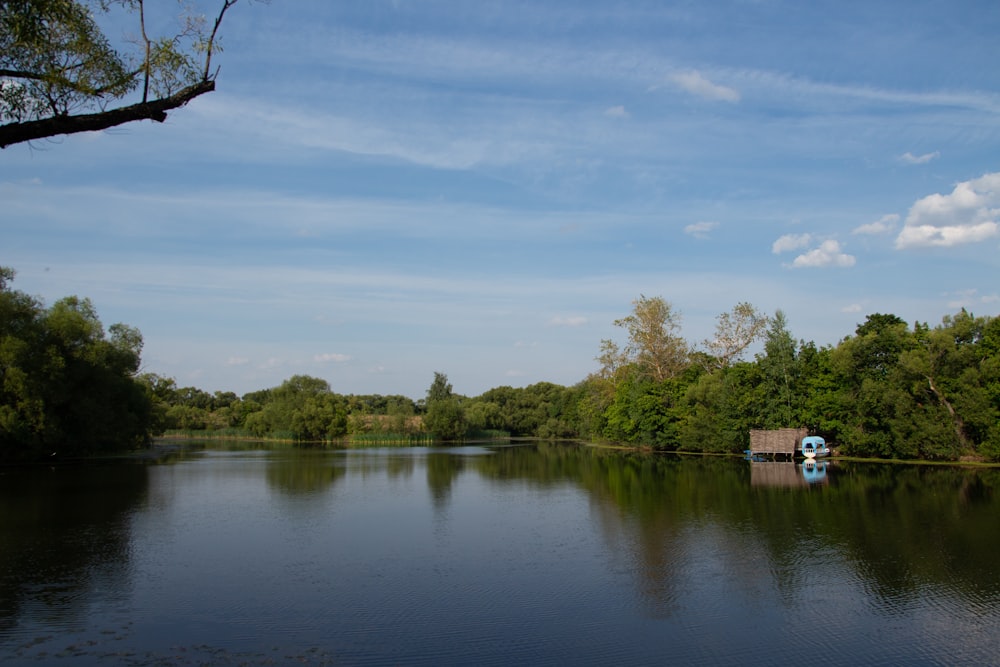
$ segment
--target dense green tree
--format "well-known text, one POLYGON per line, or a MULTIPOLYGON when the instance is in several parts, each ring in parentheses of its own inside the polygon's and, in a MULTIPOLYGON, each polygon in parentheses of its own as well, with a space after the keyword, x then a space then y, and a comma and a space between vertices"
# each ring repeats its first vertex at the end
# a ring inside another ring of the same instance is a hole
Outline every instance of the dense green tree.
POLYGON ((747 448, 749 429, 757 427, 752 403, 753 389, 762 383, 759 366, 749 362, 739 362, 723 369, 701 374, 688 387, 683 398, 684 406, 679 449, 690 451, 739 453, 747 448))
POLYGON ((803 396, 801 425, 833 441, 840 441, 842 432, 846 428, 845 415, 845 398, 838 386, 832 359, 833 355, 833 348, 826 346, 818 348, 812 341, 800 344, 797 362, 800 370, 800 390, 803 396))
POLYGON ((289 439, 312 442, 331 439, 345 435, 347 431, 347 412, 344 398, 334 394, 326 380, 305 375, 295 375, 260 397, 264 399, 260 409, 247 415, 244 425, 249 432, 257 436, 285 437, 289 439))
POLYGON ((433 381, 427 392, 426 402, 429 404, 436 401, 446 400, 453 397, 453 390, 452 386, 449 382, 446 374, 439 372, 435 372, 433 381))
POLYGON ((515 388, 508 386, 497 387, 486 392, 472 402, 467 411, 471 425, 476 424, 480 414, 489 414, 489 428, 499 429, 520 437, 537 437, 550 439, 574 437, 580 435, 579 406, 584 393, 582 387, 567 387, 547 382, 541 382, 522 388, 515 388))
POLYGON ((92 303, 86 299, 67 296, 46 309, 40 302, 8 287, 15 273, 3 267, 0 271, 0 459, 28 459, 43 456, 73 456, 101 450, 113 450, 137 446, 147 442, 155 423, 152 395, 136 377, 140 362, 142 338, 138 330, 121 324, 112 325, 106 333, 92 303))
POLYGON ((504 424, 503 415, 500 407, 497 403, 480 400, 473 400, 467 407, 465 413, 467 423, 469 428, 474 431, 499 430, 503 428, 504 424))
POLYGON ((803 397, 799 383, 799 371, 797 355, 797 345, 788 328, 786 317, 779 309, 770 320, 770 325, 765 336, 764 353, 758 357, 757 362, 761 370, 761 382, 756 389, 757 403, 755 418, 758 428, 780 428, 797 426, 800 419, 800 409, 803 397))
POLYGON ((875 313, 867 317, 865 322, 857 327, 855 338, 847 343, 850 351, 852 367, 859 380, 865 377, 885 378, 895 366, 902 352, 913 344, 913 339, 905 321, 894 315, 875 313))
POLYGON ((426 406, 426 414, 424 418, 424 423, 427 429, 436 437, 443 440, 460 440, 465 437, 468 426, 465 417, 464 408, 460 398, 453 393, 452 387, 444 373, 435 372, 433 381, 427 393, 426 406))

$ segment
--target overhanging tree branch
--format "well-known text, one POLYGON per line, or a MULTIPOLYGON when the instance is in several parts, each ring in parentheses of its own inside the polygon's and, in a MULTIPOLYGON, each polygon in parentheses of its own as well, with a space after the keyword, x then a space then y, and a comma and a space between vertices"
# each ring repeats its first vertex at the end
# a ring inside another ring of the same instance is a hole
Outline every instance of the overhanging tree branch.
POLYGON ((168 111, 184 106, 193 99, 215 89, 215 80, 203 80, 168 97, 135 104, 92 114, 62 115, 36 120, 17 123, 11 123, 0 126, 0 148, 5 148, 10 145, 61 135, 103 130, 133 121, 150 120, 161 122, 166 120, 168 111))
POLYGON ((118 3, 92 0, 0 0, 0 123, 0 147, 62 135, 102 130, 139 120, 165 121, 168 111, 179 108, 200 95, 214 90, 217 72, 211 72, 213 54, 221 49, 218 39, 224 16, 239 0, 210 0, 219 8, 213 22, 188 10, 181 17, 181 30, 171 38, 147 33, 148 8, 162 9, 159 4, 136 0, 120 3, 124 9, 137 9, 140 37, 128 40, 138 52, 135 58, 120 55, 100 29, 91 10, 96 7, 105 12, 118 3))

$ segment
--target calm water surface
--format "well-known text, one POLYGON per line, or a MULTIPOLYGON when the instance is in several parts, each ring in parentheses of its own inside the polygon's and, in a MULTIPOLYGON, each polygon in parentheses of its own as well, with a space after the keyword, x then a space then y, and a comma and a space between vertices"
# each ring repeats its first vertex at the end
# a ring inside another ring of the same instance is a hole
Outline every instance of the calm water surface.
POLYGON ((808 470, 797 464, 754 464, 736 459, 623 454, 570 445, 332 451, 196 449, 162 461, 0 471, 0 664, 237 664, 729 664, 1000 665, 1000 470, 836 463, 808 470))

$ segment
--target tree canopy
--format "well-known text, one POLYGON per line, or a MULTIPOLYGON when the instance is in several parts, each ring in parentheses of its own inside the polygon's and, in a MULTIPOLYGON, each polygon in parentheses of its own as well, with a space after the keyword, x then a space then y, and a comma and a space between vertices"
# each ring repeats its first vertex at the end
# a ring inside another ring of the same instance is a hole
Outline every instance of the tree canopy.
POLYGON ((47 308, 40 301, 9 287, 15 272, 0 267, 0 461, 61 457, 133 447, 147 441, 151 434, 152 400, 144 385, 134 378, 140 366, 142 338, 137 329, 121 324, 113 324, 105 331, 91 301, 68 296, 47 308))
POLYGON ((0 124, 0 148, 60 135, 101 130, 139 120, 164 121, 169 112, 214 89, 218 70, 212 70, 212 56, 219 50, 218 33, 226 12, 240 0, 218 0, 218 11, 211 20, 186 10, 172 35, 156 35, 149 32, 151 9, 163 10, 163 2, 149 6, 142 0, 0 0, 0 124), (116 45, 101 27, 101 19, 110 13, 131 12, 135 34, 116 45))

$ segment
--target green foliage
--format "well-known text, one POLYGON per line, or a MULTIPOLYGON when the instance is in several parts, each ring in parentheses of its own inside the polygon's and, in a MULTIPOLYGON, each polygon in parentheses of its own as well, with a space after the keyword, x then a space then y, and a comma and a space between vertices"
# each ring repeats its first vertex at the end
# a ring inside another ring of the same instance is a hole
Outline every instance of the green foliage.
POLYGON ((435 372, 433 381, 427 393, 427 403, 429 406, 432 402, 447 400, 453 397, 453 391, 452 386, 448 381, 447 375, 439 372, 435 372))
POLYGON ((461 398, 455 395, 446 375, 435 371, 433 381, 427 392, 426 407, 426 414, 424 418, 424 425, 435 437, 444 440, 460 440, 464 438, 468 429, 461 398))
POLYGON ((650 381, 650 374, 636 360, 622 354, 606 340, 602 345, 603 371, 588 378, 579 399, 576 423, 583 434, 626 443, 692 451, 738 452, 745 448, 750 428, 806 427, 834 443, 843 453, 857 456, 954 460, 966 456, 1000 461, 1000 327, 997 318, 977 318, 963 310, 933 328, 918 324, 912 330, 896 315, 874 314, 835 347, 818 348, 811 342, 796 343, 780 310, 770 319, 763 351, 753 363, 723 364, 713 355, 696 356, 681 375, 673 380, 675 386, 650 381), (709 370, 699 375, 692 370, 697 366, 709 370))
POLYGON ((165 121, 166 113, 215 88, 211 64, 212 53, 218 49, 217 34, 224 15, 239 0, 217 0, 218 13, 212 23, 184 8, 177 19, 164 3, 147 3, 142 0, 1 0, 0 5, 0 148, 17 143, 77 132, 101 130, 137 120, 165 121), (109 23, 132 23, 119 43, 113 44, 100 27, 107 14, 109 23), (150 27, 169 24, 173 20, 179 21, 173 34, 153 35, 150 27))
POLYGON ((604 351, 602 358, 614 359, 617 366, 634 365, 654 380, 659 381, 679 375, 688 365, 690 352, 688 344, 680 335, 681 317, 671 304, 661 297, 649 297, 641 296, 633 302, 633 312, 628 316, 614 321, 615 326, 624 328, 628 333, 628 343, 619 355, 616 345, 610 341, 603 342, 604 351))
POLYGON ((123 96, 136 87, 138 79, 130 70, 128 63, 111 45, 96 23, 91 4, 66 0, 4 0, 0 5, 0 67, 8 76, 0 90, 0 121, 23 121, 52 115, 65 114, 100 100, 123 96))
POLYGON ((428 402, 427 411, 424 421, 425 426, 434 436, 442 440, 460 440, 464 438, 468 429, 462 404, 457 397, 451 397, 428 402))
POLYGON ((134 377, 140 363, 142 336, 136 329, 118 324, 112 325, 106 334, 91 301, 68 296, 46 309, 40 302, 7 286, 14 276, 13 270, 3 268, 0 272, 0 460, 21 460, 56 456, 63 457, 133 447, 147 442, 155 421, 154 402, 147 386, 134 377))
POLYGON ((318 442, 339 438, 347 434, 347 410, 345 398, 334 394, 325 380, 305 375, 295 375, 278 387, 268 391, 265 401, 260 408, 246 415, 243 425, 252 435, 260 437, 285 438, 297 441, 318 442))
POLYGON ((580 417, 578 411, 583 395, 582 388, 569 388, 546 382, 541 382, 522 388, 504 386, 492 389, 470 402, 467 413, 472 428, 485 428, 499 429, 518 437, 535 437, 553 439, 577 437, 580 433, 580 417), (479 421, 485 416, 485 424, 479 421))

